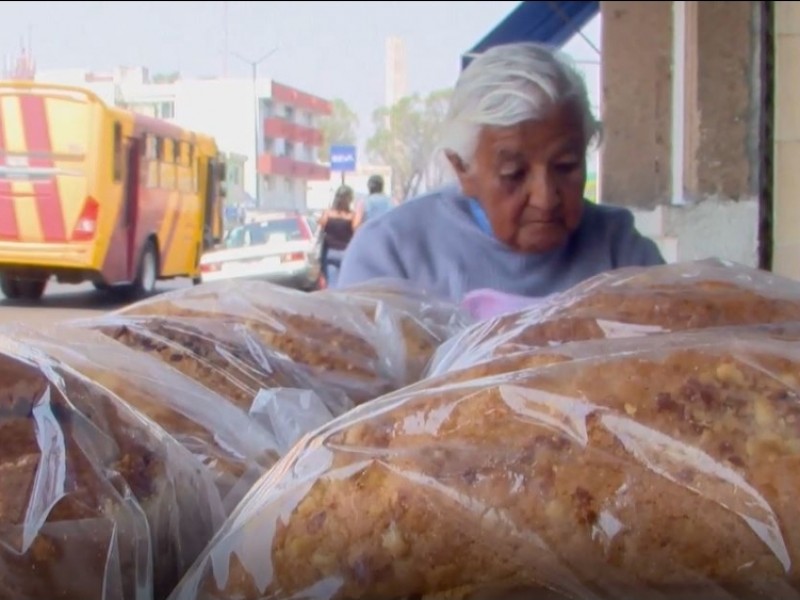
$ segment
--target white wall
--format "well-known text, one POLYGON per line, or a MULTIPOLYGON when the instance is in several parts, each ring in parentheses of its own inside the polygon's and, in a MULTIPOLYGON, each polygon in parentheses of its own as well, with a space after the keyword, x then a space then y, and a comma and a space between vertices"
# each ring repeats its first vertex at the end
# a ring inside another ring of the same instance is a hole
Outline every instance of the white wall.
MULTIPOLYGON (((255 94, 269 97, 270 81, 259 80, 254 92, 252 80, 244 79, 229 79, 227 80, 197 80, 181 81, 176 83, 175 106, 175 122, 182 126, 206 133, 214 137, 222 151, 235 153, 245 157, 244 172, 244 188, 249 195, 256 197, 255 169, 257 161, 255 143, 255 94)), ((263 133, 261 124, 259 126, 259 134, 263 133)))
POLYGON ((36 82, 41 82, 80 87, 91 91, 107 104, 114 107, 116 95, 116 86, 113 81, 91 82, 85 81, 89 71, 82 69, 62 69, 60 70, 38 71, 35 77, 36 82))

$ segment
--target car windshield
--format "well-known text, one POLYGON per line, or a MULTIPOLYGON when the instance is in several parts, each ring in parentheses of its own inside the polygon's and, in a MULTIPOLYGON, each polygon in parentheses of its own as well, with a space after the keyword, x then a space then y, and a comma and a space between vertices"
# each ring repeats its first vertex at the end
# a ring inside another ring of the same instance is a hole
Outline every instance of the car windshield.
POLYGON ((231 248, 267 244, 272 242, 296 241, 306 239, 298 218, 283 218, 263 221, 236 228, 230 231, 226 239, 226 247, 231 248))
POLYGON ((316 234, 317 232, 318 226, 318 222, 316 218, 313 214, 311 214, 306 216, 306 219, 312 232, 312 234, 316 234))

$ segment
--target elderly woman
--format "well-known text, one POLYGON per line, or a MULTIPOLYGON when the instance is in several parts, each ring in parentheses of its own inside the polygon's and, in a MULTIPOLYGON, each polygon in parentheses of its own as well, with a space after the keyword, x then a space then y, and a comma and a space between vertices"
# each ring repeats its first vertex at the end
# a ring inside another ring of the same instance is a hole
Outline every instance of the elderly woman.
POLYGON ((352 241, 343 262, 339 282, 341 287, 377 278, 402 278, 458 303, 472 290, 491 289, 522 296, 541 297, 563 290, 601 272, 623 266, 660 264, 664 262, 656 245, 636 230, 632 214, 626 209, 592 203, 584 199, 587 149, 599 134, 599 125, 592 115, 586 87, 580 74, 560 55, 537 44, 523 43, 494 47, 476 58, 460 77, 453 94, 440 145, 459 182, 407 202, 381 218, 364 224, 352 241))

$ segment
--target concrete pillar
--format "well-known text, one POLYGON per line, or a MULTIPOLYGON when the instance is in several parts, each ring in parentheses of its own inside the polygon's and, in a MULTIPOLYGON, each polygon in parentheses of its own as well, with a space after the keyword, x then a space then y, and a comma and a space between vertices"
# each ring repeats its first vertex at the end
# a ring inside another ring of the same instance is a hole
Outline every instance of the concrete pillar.
POLYGON ((686 72, 686 114, 685 191, 691 199, 701 200, 711 196, 736 200, 752 198, 757 192, 759 173, 759 97, 757 93, 759 83, 757 37, 754 31, 755 18, 753 2, 706 1, 687 1, 686 72))
POLYGON ((715 256, 754 266, 758 264, 759 210, 761 82, 759 2, 683 1, 668 2, 601 2, 603 18, 603 119, 607 134, 602 148, 601 201, 633 208, 640 228, 658 241, 667 260, 691 260, 715 256))
POLYGON ((651 209, 668 199, 670 192, 670 133, 671 123, 672 1, 643 2, 603 1, 601 5, 602 23, 602 116, 604 139, 601 151, 601 202, 651 209))
POLYGON ((797 76, 797 69, 800 64, 800 2, 775 2, 775 69, 774 176, 773 182, 774 222, 773 270, 778 274, 800 279, 800 81, 797 76))

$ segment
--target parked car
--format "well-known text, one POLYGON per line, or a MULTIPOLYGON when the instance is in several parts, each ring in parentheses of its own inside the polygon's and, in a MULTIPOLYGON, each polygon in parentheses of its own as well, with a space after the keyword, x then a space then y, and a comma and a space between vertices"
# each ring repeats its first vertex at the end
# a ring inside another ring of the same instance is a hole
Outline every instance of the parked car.
POLYGON ((302 290, 313 290, 318 288, 322 282, 320 261, 321 241, 316 226, 300 213, 278 213, 261 215, 254 221, 234 227, 227 232, 221 247, 207 252, 201 257, 201 279, 205 282, 223 279, 242 278, 259 279, 302 290))

